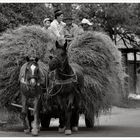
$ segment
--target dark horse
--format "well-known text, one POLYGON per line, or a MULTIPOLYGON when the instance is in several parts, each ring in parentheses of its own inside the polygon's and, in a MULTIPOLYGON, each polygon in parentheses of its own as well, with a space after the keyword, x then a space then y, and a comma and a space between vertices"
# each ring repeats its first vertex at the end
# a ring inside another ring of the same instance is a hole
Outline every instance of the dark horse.
POLYGON ((70 130, 76 131, 78 130, 79 112, 78 112, 80 101, 80 97, 81 89, 83 88, 84 84, 84 79, 82 71, 82 69, 79 65, 75 64, 69 64, 67 52, 67 40, 64 45, 64 46, 59 45, 59 44, 56 40, 56 49, 53 56, 50 56, 49 69, 51 71, 55 70, 55 77, 53 89, 53 93, 54 93, 57 99, 58 104, 60 111, 59 122, 60 120, 59 132, 63 131, 64 130, 66 135, 69 135, 73 132, 70 130))
POLYGON ((22 67, 20 71, 20 77, 19 75, 20 85, 20 90, 22 97, 22 108, 21 117, 23 121, 24 129, 24 130, 26 133, 31 131, 33 136, 34 134, 34 136, 38 135, 40 129, 39 124, 40 124, 39 119, 40 101, 41 97, 43 93, 42 87, 44 86, 45 80, 42 80, 42 71, 40 71, 39 65, 38 58, 34 58, 30 59, 27 57, 27 61, 22 67), (32 123, 32 130, 31 130, 31 126, 29 122, 28 121, 27 117, 28 111, 28 102, 30 98, 30 102, 33 101, 34 101, 33 107, 34 105, 33 117, 34 119, 32 123))

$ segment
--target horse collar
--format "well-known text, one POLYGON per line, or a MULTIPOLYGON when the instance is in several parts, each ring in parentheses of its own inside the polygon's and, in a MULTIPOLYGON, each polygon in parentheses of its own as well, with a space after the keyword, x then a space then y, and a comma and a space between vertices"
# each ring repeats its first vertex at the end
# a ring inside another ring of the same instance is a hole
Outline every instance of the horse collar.
POLYGON ((74 74, 70 75, 64 74, 62 72, 62 75, 64 75, 68 77, 71 77, 65 80, 60 80, 56 79, 56 76, 55 78, 55 82, 54 80, 55 85, 63 85, 72 83, 76 83, 77 81, 77 75, 74 69, 72 69, 72 70, 74 74))

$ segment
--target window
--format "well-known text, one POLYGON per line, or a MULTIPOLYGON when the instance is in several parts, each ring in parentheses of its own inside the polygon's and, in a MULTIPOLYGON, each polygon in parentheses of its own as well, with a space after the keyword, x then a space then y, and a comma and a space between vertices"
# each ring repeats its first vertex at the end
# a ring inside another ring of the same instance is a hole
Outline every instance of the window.
MULTIPOLYGON (((129 53, 127 54, 128 60, 134 61, 134 53, 129 53)), ((137 60, 140 60, 140 52, 137 52, 136 56, 137 60)))

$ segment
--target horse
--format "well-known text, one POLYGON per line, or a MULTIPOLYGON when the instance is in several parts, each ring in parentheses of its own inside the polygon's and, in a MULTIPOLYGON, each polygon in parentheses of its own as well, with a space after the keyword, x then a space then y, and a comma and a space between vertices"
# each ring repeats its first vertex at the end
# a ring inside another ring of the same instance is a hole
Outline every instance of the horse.
MULTIPOLYGON (((42 69, 41 69, 39 64, 43 64, 43 62, 39 61, 41 62, 37 61, 40 59, 36 58, 32 58, 26 57, 26 63, 22 66, 20 70, 20 74, 19 78, 20 86, 21 100, 22 104, 21 119, 23 120, 24 132, 27 133, 31 132, 33 136, 37 136, 39 132, 40 128, 39 113, 40 109, 40 104, 41 98, 43 94, 43 89, 45 86, 46 77, 44 75, 42 69), (34 101, 33 107, 34 109, 33 114, 33 118, 32 127, 31 129, 31 125, 29 121, 32 121, 28 119, 28 102, 34 101), (43 78, 44 76, 44 80, 43 78)), ((47 67, 46 70, 47 72, 47 67)))
POLYGON ((78 131, 79 112, 78 112, 80 104, 80 96, 82 89, 84 86, 84 79, 82 71, 82 68, 77 64, 70 64, 68 60, 67 49, 67 41, 63 44, 65 45, 60 45, 56 40, 56 48, 54 51, 53 55, 50 56, 49 67, 49 71, 52 72, 52 71, 55 73, 52 93, 56 96, 58 104, 60 111, 59 121, 60 123, 59 128, 59 132, 65 132, 66 135, 70 135, 72 134, 72 130, 74 131, 78 131))

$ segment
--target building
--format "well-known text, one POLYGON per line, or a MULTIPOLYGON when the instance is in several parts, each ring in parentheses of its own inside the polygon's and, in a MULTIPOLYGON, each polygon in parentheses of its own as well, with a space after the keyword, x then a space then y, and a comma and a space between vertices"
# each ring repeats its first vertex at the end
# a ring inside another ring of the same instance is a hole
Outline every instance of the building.
MULTIPOLYGON (((118 38, 117 43, 118 49, 121 51, 122 55, 122 63, 124 67, 125 72, 128 74, 128 78, 126 79, 127 85, 126 83, 127 87, 128 95, 131 93, 132 94, 140 94, 140 48, 133 46, 135 45, 130 45, 130 43, 127 43, 127 46, 125 46, 122 40, 123 39, 118 38)), ((137 41, 139 42, 139 40, 137 37, 137 41)))

